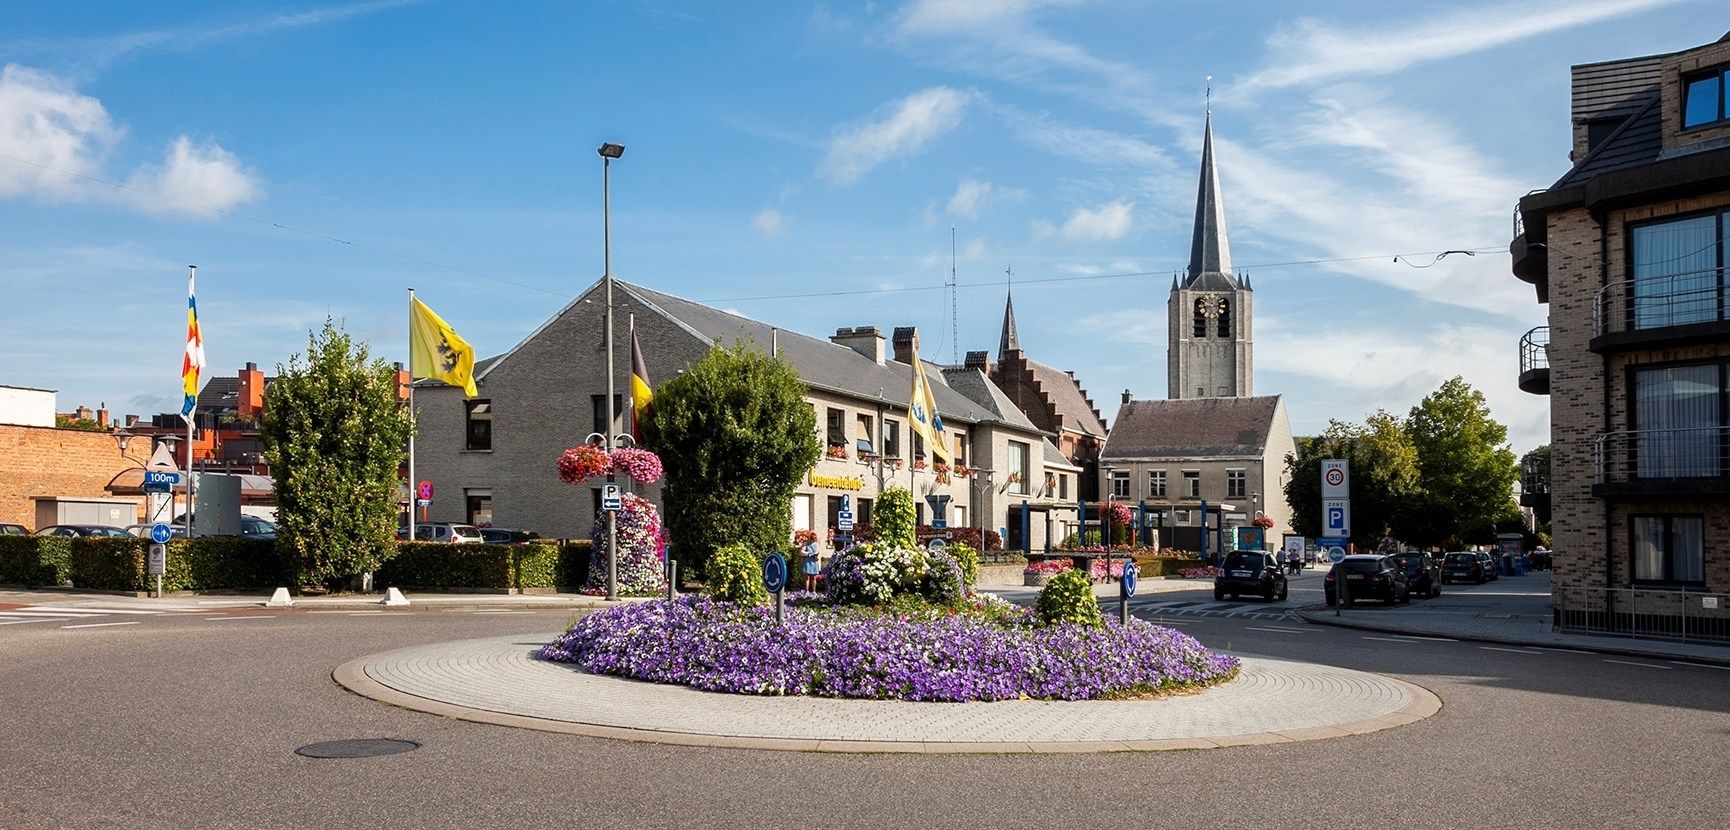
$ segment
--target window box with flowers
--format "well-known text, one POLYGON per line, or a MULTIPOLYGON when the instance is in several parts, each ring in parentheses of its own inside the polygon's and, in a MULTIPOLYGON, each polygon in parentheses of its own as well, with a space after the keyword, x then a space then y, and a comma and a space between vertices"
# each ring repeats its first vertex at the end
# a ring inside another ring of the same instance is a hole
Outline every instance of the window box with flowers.
POLYGON ((928 462, 922 458, 920 459, 916 459, 913 463, 914 470, 921 471, 928 469, 928 462))
POLYGON ((843 445, 829 445, 826 450, 826 458, 833 460, 847 460, 850 456, 847 448, 843 445))

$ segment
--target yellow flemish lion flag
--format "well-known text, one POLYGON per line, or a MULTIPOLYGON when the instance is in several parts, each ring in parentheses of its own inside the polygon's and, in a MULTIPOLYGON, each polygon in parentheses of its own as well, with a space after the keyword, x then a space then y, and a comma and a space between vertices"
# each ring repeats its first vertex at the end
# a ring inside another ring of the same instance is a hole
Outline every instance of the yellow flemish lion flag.
POLYGON ((924 439, 927 448, 935 454, 937 458, 946 463, 952 460, 948 436, 937 408, 917 350, 918 345, 916 340, 913 344, 911 359, 911 372, 912 378, 909 408, 911 426, 914 432, 924 439))
POLYGON ((411 300, 411 374, 414 379, 430 379, 464 389, 466 396, 473 397, 478 394, 473 378, 475 354, 473 348, 424 303, 417 298, 411 300))
POLYGON ((634 439, 641 440, 641 423, 650 411, 653 394, 641 350, 633 327, 630 337, 631 376, 630 380, 632 415, 631 432, 634 439))

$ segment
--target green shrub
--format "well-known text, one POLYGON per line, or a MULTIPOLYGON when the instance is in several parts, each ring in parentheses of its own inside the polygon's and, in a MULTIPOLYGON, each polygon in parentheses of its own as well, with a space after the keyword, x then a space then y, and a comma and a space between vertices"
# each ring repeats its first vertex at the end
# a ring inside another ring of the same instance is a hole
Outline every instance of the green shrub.
POLYGON ((1036 610, 1043 624, 1048 625, 1071 623, 1093 627, 1103 627, 1103 617, 1088 577, 1079 570, 1067 570, 1052 576, 1038 596, 1036 610))
POLYGON ((532 588, 556 588, 560 567, 560 549, 556 544, 532 543, 513 545, 512 585, 517 589, 532 588))
POLYGON ((1147 556, 1139 556, 1135 558, 1139 572, 1139 576, 1143 578, 1149 578, 1178 575, 1180 570, 1188 568, 1201 568, 1204 564, 1200 559, 1147 556))
POLYGON ((421 542, 398 542, 396 554, 385 562, 375 574, 374 584, 380 588, 484 588, 503 589, 511 587, 513 546, 498 544, 456 544, 421 542))
POLYGON ((745 544, 730 544, 719 547, 705 565, 705 592, 717 599, 748 605, 764 605, 770 598, 762 580, 762 560, 745 544))
MULTIPOLYGON (((71 579, 76 587, 89 589, 134 591, 143 589, 148 567, 147 559, 149 540, 138 538, 77 537, 69 540, 69 570, 71 579)), ((164 574, 164 590, 180 590, 179 583, 184 581, 185 563, 180 561, 177 574, 164 574)), ((178 558, 170 556, 169 563, 178 558)))
POLYGON ((957 560, 948 551, 934 550, 925 553, 926 571, 918 586, 919 593, 932 604, 945 607, 955 607, 960 605, 967 595, 966 584, 962 569, 957 560))
POLYGON ((980 564, 979 551, 974 547, 965 543, 956 543, 948 546, 946 550, 956 561, 961 571, 964 586, 973 586, 977 581, 980 564))
POLYGON ((900 487, 890 487, 881 492, 875 504, 873 514, 873 523, 877 541, 899 548, 916 548, 916 513, 911 492, 900 487))
POLYGON ((59 585, 68 578, 70 539, 62 537, 14 536, 0 536, 0 584, 19 585, 32 588, 47 585, 59 585))
POLYGON ((586 538, 571 541, 558 547, 557 571, 554 581, 556 587, 579 590, 587 584, 592 542, 586 538))
MULTIPOLYGON (((172 540, 167 547, 163 590, 168 591, 235 589, 253 589, 292 585, 292 570, 273 541, 215 536, 172 540)), ((82 537, 64 540, 69 543, 68 572, 76 587, 100 590, 142 591, 155 589, 155 578, 148 574, 149 540, 96 537, 82 537)))

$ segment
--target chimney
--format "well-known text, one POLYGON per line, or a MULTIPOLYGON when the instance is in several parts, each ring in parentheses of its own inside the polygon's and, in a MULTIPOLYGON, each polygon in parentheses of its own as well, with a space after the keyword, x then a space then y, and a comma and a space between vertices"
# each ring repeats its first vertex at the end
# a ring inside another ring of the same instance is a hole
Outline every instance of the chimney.
POLYGON ((250 420, 259 417, 263 411, 264 376, 255 362, 248 362, 238 374, 237 413, 239 417, 250 420))
POLYGON ((111 424, 109 419, 110 415, 109 411, 106 407, 106 403, 102 402, 99 406, 95 417, 98 424, 104 428, 109 428, 111 424))
POLYGON ((125 416, 124 424, 126 428, 131 428, 137 425, 141 418, 135 414, 129 414, 125 416))
POLYGON ((894 359, 899 362, 911 364, 916 349, 917 339, 916 327, 906 326, 894 328, 892 337, 894 359))
POLYGON ((400 361, 393 365, 397 375, 397 396, 400 401, 407 401, 409 397, 409 389, 412 382, 412 375, 404 366, 400 361))
POLYGON ((850 348, 880 365, 884 364, 884 339, 876 326, 839 327, 830 341, 850 348))
POLYGON ((1132 395, 1130 390, 1126 388, 1122 393, 1122 404, 1129 404, 1132 400, 1132 395))
POLYGON ((979 370, 983 373, 989 375, 991 370, 988 351, 968 351, 965 357, 965 367, 979 370))

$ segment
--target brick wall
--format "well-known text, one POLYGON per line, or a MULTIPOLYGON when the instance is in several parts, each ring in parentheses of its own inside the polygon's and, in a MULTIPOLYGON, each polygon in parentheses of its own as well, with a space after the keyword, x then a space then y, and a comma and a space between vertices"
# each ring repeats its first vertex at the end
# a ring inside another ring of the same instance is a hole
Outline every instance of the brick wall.
POLYGON ((1681 125, 1683 97, 1682 76, 1730 63, 1730 43, 1715 43, 1666 58, 1662 66, 1661 73, 1663 89, 1660 105, 1662 112, 1662 142, 1667 150, 1681 145, 1730 137, 1730 123, 1683 130, 1681 125))
POLYGON ((116 442, 110 433, 0 424, 0 522, 21 524, 35 529, 35 507, 32 496, 55 496, 113 498, 104 488, 115 475, 136 465, 121 456, 116 442))

